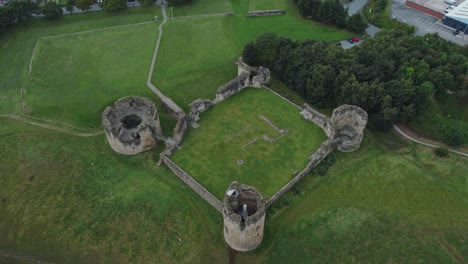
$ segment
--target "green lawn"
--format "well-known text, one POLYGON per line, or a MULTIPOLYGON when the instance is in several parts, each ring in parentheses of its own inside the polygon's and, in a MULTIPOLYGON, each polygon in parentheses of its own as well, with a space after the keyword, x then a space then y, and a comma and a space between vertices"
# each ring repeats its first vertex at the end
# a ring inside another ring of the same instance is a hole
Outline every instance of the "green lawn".
POLYGON ((262 10, 270 10, 275 9, 280 10, 284 10, 288 8, 288 1, 280 0, 251 0, 253 1, 249 1, 249 11, 262 10))
POLYGON ((222 200, 225 191, 231 182, 235 180, 255 186, 265 198, 269 198, 291 179, 294 171, 301 171, 307 163, 307 157, 313 153, 326 138, 324 132, 317 126, 302 117, 297 109, 269 91, 250 88, 216 106, 212 109, 201 115, 200 127, 189 131, 184 141, 183 148, 175 153, 173 160, 216 196, 222 200), (273 142, 264 141, 263 135, 267 135, 269 139, 273 139, 280 134, 259 117, 261 115, 265 116, 279 128, 288 129, 292 134, 284 136, 273 142), (253 128, 228 141, 229 136, 250 126, 253 128), (258 140, 246 148, 242 147, 256 138, 258 140), (244 160, 242 165, 237 164, 237 160, 244 160))
POLYGON ((108 146, 103 136, 86 139, 66 135, 0 118, 2 124, 0 132, 0 206, 0 263, 5 254, 30 256, 56 263, 95 263, 99 260, 109 263, 125 263, 132 262, 149 263, 157 259, 163 263, 207 263, 214 253, 207 254, 222 242, 220 217, 217 212, 178 181, 166 168, 155 166, 158 155, 156 151, 130 157, 116 154, 108 146), (213 242, 199 243, 200 239, 213 242))
POLYGON ((130 95, 152 96, 152 92, 146 87, 146 80, 157 33, 157 24, 151 23, 147 24, 104 30, 95 32, 44 39, 40 40, 34 57, 31 77, 26 87, 27 103, 32 109, 32 116, 49 118, 72 123, 84 127, 98 127, 100 123, 100 115, 104 108, 112 103, 118 98, 130 95))
MULTIPOLYGON (((305 20, 300 17, 292 3, 283 0, 279 2, 287 6, 287 14, 282 16, 251 18, 240 15, 225 17, 216 17, 192 19, 184 19, 169 21, 165 26, 160 48, 153 75, 153 82, 161 91, 175 100, 183 109, 188 109, 188 104, 198 98, 213 98, 215 92, 220 85, 235 77, 237 71, 234 62, 241 54, 244 45, 263 33, 272 32, 295 39, 339 40, 345 38, 349 34, 336 28, 305 20)), ((249 2, 242 3, 236 0, 232 5, 237 9, 245 9, 241 5, 249 2)))
POLYGON ((11 113, 17 111, 17 106, 19 89, 25 85, 28 65, 35 45, 39 37, 53 35, 68 33, 127 24, 149 21, 156 15, 162 16, 160 8, 154 8, 132 8, 117 14, 111 14, 104 12, 96 12, 85 14, 66 16, 58 20, 51 21, 44 19, 35 19, 23 25, 19 25, 13 28, 7 33, 0 36, 0 114, 7 113, 11 113))
POLYGON ((190 4, 188 4, 177 6, 167 8, 167 14, 169 18, 173 16, 176 17, 186 16, 199 15, 219 13, 228 13, 232 12, 231 2, 228 0, 195 0, 190 4))

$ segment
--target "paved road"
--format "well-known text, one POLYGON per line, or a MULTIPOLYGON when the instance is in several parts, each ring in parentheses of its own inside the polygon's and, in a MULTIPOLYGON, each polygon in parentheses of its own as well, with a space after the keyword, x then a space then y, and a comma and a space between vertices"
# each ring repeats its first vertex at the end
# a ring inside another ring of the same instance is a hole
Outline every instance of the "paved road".
POLYGON ((453 29, 444 25, 437 19, 415 10, 405 7, 405 0, 393 0, 391 6, 391 12, 394 17, 398 20, 407 23, 416 27, 415 35, 421 36, 430 33, 438 33, 439 36, 447 40, 455 43, 459 45, 464 45, 468 44, 468 36, 463 34, 459 34, 456 36, 452 35, 453 29))
POLYGON ((349 16, 351 16, 355 14, 360 12, 368 2, 370 0, 353 0, 352 2, 346 3, 342 5, 346 8, 348 8, 348 12, 349 16))

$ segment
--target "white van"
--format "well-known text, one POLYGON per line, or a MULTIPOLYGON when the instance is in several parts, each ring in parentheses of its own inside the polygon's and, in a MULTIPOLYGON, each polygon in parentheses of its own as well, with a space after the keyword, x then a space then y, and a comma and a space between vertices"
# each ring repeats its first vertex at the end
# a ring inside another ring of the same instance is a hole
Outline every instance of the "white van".
POLYGON ((456 0, 444 0, 444 2, 450 5, 456 5, 457 4, 456 0))

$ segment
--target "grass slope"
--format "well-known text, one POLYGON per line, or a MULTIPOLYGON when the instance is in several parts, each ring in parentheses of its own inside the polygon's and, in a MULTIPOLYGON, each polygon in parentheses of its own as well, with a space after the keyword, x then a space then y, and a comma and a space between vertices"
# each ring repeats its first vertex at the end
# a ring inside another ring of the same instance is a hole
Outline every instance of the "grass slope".
POLYGON ((187 189, 164 167, 156 167, 154 159, 158 155, 151 152, 131 157, 116 154, 110 149, 102 136, 86 139, 56 133, 2 119, 0 130, 0 144, 3 150, 0 154, 0 223, 0 256, 12 254, 18 249, 20 256, 32 256, 41 260, 62 263, 95 263, 99 261, 118 263, 138 262, 149 263, 157 259, 162 263, 206 263, 214 254, 210 252, 222 242, 219 228, 221 218, 218 213, 187 189), (200 239, 205 241, 210 243, 199 243, 200 239))
POLYGON ((183 109, 188 109, 188 104, 198 98, 213 98, 216 88, 236 76, 236 66, 232 63, 241 55, 244 45, 263 33, 272 32, 295 39, 301 40, 305 39, 334 40, 344 39, 347 35, 346 31, 341 31, 336 28, 305 20, 300 17, 292 3, 282 0, 281 3, 286 6, 287 13, 281 16, 250 18, 245 16, 249 2, 234 1, 233 6, 236 15, 227 17, 216 17, 192 19, 185 19, 169 21, 164 27, 164 33, 161 43, 160 50, 153 75, 153 82, 161 91, 175 100, 183 109))
POLYGON ((104 108, 120 97, 131 95, 151 96, 152 92, 146 87, 147 70, 150 64, 153 49, 157 34, 157 25, 152 23, 87 33, 43 39, 39 42, 33 62, 33 66, 30 80, 27 86, 27 104, 32 107, 33 116, 51 118, 57 120, 69 122, 85 127, 98 127, 100 123, 100 115, 104 108))
POLYGON ((307 162, 307 157, 313 153, 326 138, 322 130, 300 115, 298 110, 269 91, 250 88, 216 106, 212 109, 202 114, 199 128, 190 131, 184 141, 183 148, 174 154, 173 160, 216 196, 222 200, 224 192, 231 182, 235 180, 255 186, 266 199, 270 197, 292 178, 293 172, 302 170, 307 162), (266 134, 271 140, 280 134, 259 117, 261 115, 265 116, 273 122, 277 127, 289 130, 292 135, 286 135, 272 143, 266 141, 261 137, 266 134), (249 126, 254 127, 225 143, 226 138, 249 126), (243 150, 243 146, 254 139, 258 140, 243 150), (237 163, 238 159, 245 161, 240 167, 237 163))
POLYGON ((153 20, 154 15, 162 16, 160 8, 140 8, 136 7, 117 14, 111 14, 104 12, 97 12, 85 14, 66 16, 58 20, 51 21, 44 19, 35 19, 25 24, 11 28, 10 32, 0 35, 0 114, 10 113, 17 111, 17 106, 19 89, 25 85, 28 65, 35 45, 39 37, 53 35, 75 32, 113 26, 149 21, 153 20))
POLYGON ((191 3, 167 8, 168 17, 176 17, 187 16, 200 15, 220 13, 227 13, 232 12, 231 2, 227 0, 195 0, 191 3))

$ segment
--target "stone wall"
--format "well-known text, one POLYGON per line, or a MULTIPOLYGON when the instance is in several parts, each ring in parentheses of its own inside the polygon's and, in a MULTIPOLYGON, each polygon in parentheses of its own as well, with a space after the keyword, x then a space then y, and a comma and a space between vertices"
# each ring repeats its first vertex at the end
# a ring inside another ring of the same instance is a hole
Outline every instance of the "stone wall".
POLYGON ((309 120, 317 125, 322 128, 325 133, 329 138, 333 137, 333 130, 331 124, 331 119, 314 109, 312 107, 305 103, 303 109, 300 113, 304 118, 309 120))
POLYGON ((162 154, 161 159, 169 168, 173 173, 193 190, 204 199, 218 211, 221 213, 223 212, 223 206, 220 200, 219 200, 207 190, 187 173, 182 169, 168 157, 162 154))
POLYGON ((289 182, 285 185, 266 202, 266 207, 268 208, 270 206, 280 198, 294 186, 306 175, 315 167, 329 154, 336 148, 336 143, 332 139, 328 139, 322 143, 318 150, 309 157, 309 161, 305 168, 300 172, 289 182))
POLYGON ((256 11, 252 11, 248 12, 247 16, 251 17, 262 16, 270 16, 281 15, 285 14, 285 11, 283 10, 258 10, 256 11))
POLYGON ((343 105, 333 110, 331 121, 331 125, 334 131, 334 138, 339 138, 341 143, 337 146, 339 151, 346 152, 351 152, 356 150, 360 147, 363 137, 364 130, 366 126, 368 120, 368 116, 366 112, 361 108, 353 105, 343 105))

